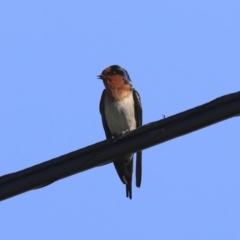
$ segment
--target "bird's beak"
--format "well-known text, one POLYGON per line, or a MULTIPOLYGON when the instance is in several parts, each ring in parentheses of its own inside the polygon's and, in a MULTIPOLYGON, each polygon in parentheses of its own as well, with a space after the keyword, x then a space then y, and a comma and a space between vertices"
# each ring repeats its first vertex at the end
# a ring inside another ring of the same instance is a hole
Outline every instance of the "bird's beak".
POLYGON ((101 74, 97 76, 97 78, 102 80, 106 77, 102 74, 101 74))

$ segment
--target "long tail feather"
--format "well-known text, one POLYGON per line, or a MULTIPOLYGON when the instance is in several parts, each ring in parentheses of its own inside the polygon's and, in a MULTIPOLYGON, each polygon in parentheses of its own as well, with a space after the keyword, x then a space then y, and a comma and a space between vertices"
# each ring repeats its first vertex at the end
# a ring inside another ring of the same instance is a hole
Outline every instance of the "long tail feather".
POLYGON ((141 152, 137 152, 136 163, 136 186, 140 188, 141 184, 142 172, 142 152, 140 151, 141 152))
POLYGON ((133 163, 133 155, 128 155, 114 162, 114 165, 121 180, 126 186, 126 196, 130 198, 131 200, 132 196, 132 181, 133 163))
POLYGON ((126 184, 126 197, 129 197, 127 198, 132 199, 132 184, 130 183, 131 184, 126 184))

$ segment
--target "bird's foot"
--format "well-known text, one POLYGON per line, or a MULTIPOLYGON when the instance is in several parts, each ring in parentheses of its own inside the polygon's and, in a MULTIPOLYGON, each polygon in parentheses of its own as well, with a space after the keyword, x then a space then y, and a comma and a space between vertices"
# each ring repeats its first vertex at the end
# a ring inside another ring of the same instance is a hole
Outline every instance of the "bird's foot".
POLYGON ((122 131, 121 134, 113 134, 112 137, 113 142, 115 142, 119 140, 124 136, 128 134, 130 131, 131 130, 124 130, 126 131, 122 131))

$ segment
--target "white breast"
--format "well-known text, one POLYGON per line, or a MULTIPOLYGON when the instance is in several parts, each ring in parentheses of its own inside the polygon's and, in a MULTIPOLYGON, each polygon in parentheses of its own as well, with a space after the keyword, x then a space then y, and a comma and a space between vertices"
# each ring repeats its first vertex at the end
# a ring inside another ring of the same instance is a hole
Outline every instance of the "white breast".
POLYGON ((109 101, 109 99, 107 95, 105 95, 105 115, 107 123, 109 129, 112 134, 120 134, 124 131, 128 130, 132 130, 136 128, 136 124, 134 106, 134 102, 132 94, 129 97, 125 98, 121 101, 109 101))

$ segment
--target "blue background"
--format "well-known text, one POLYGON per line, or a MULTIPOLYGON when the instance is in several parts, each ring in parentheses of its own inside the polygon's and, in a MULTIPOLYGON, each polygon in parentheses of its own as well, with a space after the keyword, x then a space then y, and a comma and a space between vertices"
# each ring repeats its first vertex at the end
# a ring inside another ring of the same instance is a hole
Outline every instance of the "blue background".
MULTIPOLYGON (((240 2, 236 0, 221 1, 223 0, 179 1, 175 0, 123 1, 98 0, 82 1, 11 0, 0 2, 0 169, 0 175, 14 172, 103 140, 105 137, 99 113, 99 101, 104 85, 96 77, 102 70, 110 65, 118 64, 128 70, 134 86, 141 95, 144 112, 144 124, 161 119, 163 114, 167 117, 212 100, 220 96, 240 90, 240 2)), ((187 240, 240 239, 240 137, 239 118, 236 117, 143 151, 143 183, 140 189, 134 188, 131 202, 125 196, 125 188, 120 181, 112 164, 87 171, 59 181, 45 188, 34 190, 1 202, 0 207, 0 239, 47 239, 99 239, 160 239, 169 240, 182 239, 187 240)))

